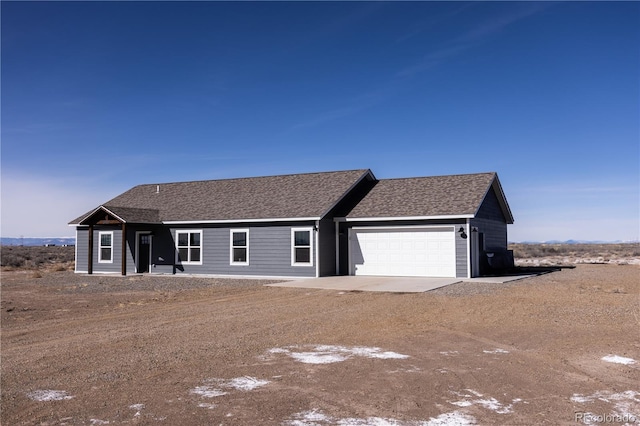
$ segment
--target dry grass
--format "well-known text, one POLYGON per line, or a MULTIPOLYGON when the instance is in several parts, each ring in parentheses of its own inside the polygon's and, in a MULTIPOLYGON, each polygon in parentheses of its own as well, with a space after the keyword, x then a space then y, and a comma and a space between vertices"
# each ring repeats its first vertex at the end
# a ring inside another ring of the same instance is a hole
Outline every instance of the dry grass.
POLYGON ((629 264, 636 264, 640 263, 640 244, 634 243, 590 244, 532 244, 513 243, 508 246, 514 252, 514 257, 517 265, 555 265, 585 263, 606 263, 629 264))
POLYGON ((59 271, 73 270, 75 263, 74 259, 75 255, 75 248, 72 246, 67 247, 59 246, 46 247, 42 246, 0 246, 1 262, 2 271, 20 270, 28 270, 59 271))

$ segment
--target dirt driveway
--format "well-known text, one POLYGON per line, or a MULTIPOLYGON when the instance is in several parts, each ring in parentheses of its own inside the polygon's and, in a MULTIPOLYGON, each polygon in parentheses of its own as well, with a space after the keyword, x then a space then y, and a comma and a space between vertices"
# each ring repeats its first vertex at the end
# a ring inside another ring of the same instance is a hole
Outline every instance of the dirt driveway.
POLYGON ((424 293, 404 294, 370 293, 264 287, 263 282, 163 277, 87 277, 61 271, 33 279, 31 273, 2 273, 1 338, 2 348, 1 419, 2 425, 88 425, 125 424, 208 425, 218 424, 329 425, 595 424, 600 419, 616 424, 640 422, 640 267, 631 265, 585 265, 572 269, 504 284, 462 283, 424 293))

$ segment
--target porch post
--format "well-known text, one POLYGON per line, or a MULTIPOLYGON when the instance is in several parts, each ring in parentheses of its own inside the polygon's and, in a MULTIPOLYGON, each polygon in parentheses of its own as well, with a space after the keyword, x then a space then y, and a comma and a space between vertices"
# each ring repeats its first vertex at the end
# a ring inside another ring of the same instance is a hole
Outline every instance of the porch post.
POLYGON ((122 256, 121 263, 121 273, 123 276, 127 274, 126 271, 126 267, 127 255, 126 250, 127 244, 126 225, 123 221, 122 226, 122 243, 121 258, 122 256))
POLYGON ((92 274, 93 266, 93 225, 89 225, 88 240, 88 274, 92 274))

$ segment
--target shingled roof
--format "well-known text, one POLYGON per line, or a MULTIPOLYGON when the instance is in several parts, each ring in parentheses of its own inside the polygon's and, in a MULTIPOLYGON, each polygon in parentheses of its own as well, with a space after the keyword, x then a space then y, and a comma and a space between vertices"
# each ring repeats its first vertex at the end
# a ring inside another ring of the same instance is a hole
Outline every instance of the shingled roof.
MULTIPOLYGON (((139 223, 217 221, 235 221, 265 219, 307 218, 321 218, 342 199, 355 184, 368 175, 373 176, 369 169, 232 179, 139 185, 105 203, 98 208, 105 208, 126 222, 139 223)), ((80 224, 97 210, 94 210, 74 220, 69 224, 80 224)))
POLYGON ((388 179, 381 179, 357 206, 347 215, 347 219, 380 218, 457 216, 458 217, 474 217, 490 188, 494 188, 505 217, 508 223, 513 223, 513 219, 498 179, 495 172, 486 173, 410 178, 388 179))

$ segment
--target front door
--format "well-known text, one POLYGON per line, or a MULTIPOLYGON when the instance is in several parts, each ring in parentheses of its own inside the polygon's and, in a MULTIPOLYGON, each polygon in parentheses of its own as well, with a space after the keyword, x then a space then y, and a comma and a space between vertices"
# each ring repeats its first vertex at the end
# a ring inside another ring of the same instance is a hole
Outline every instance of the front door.
POLYGON ((137 269, 137 273, 144 273, 149 272, 150 259, 151 247, 151 234, 139 234, 138 239, 138 246, 137 269))

